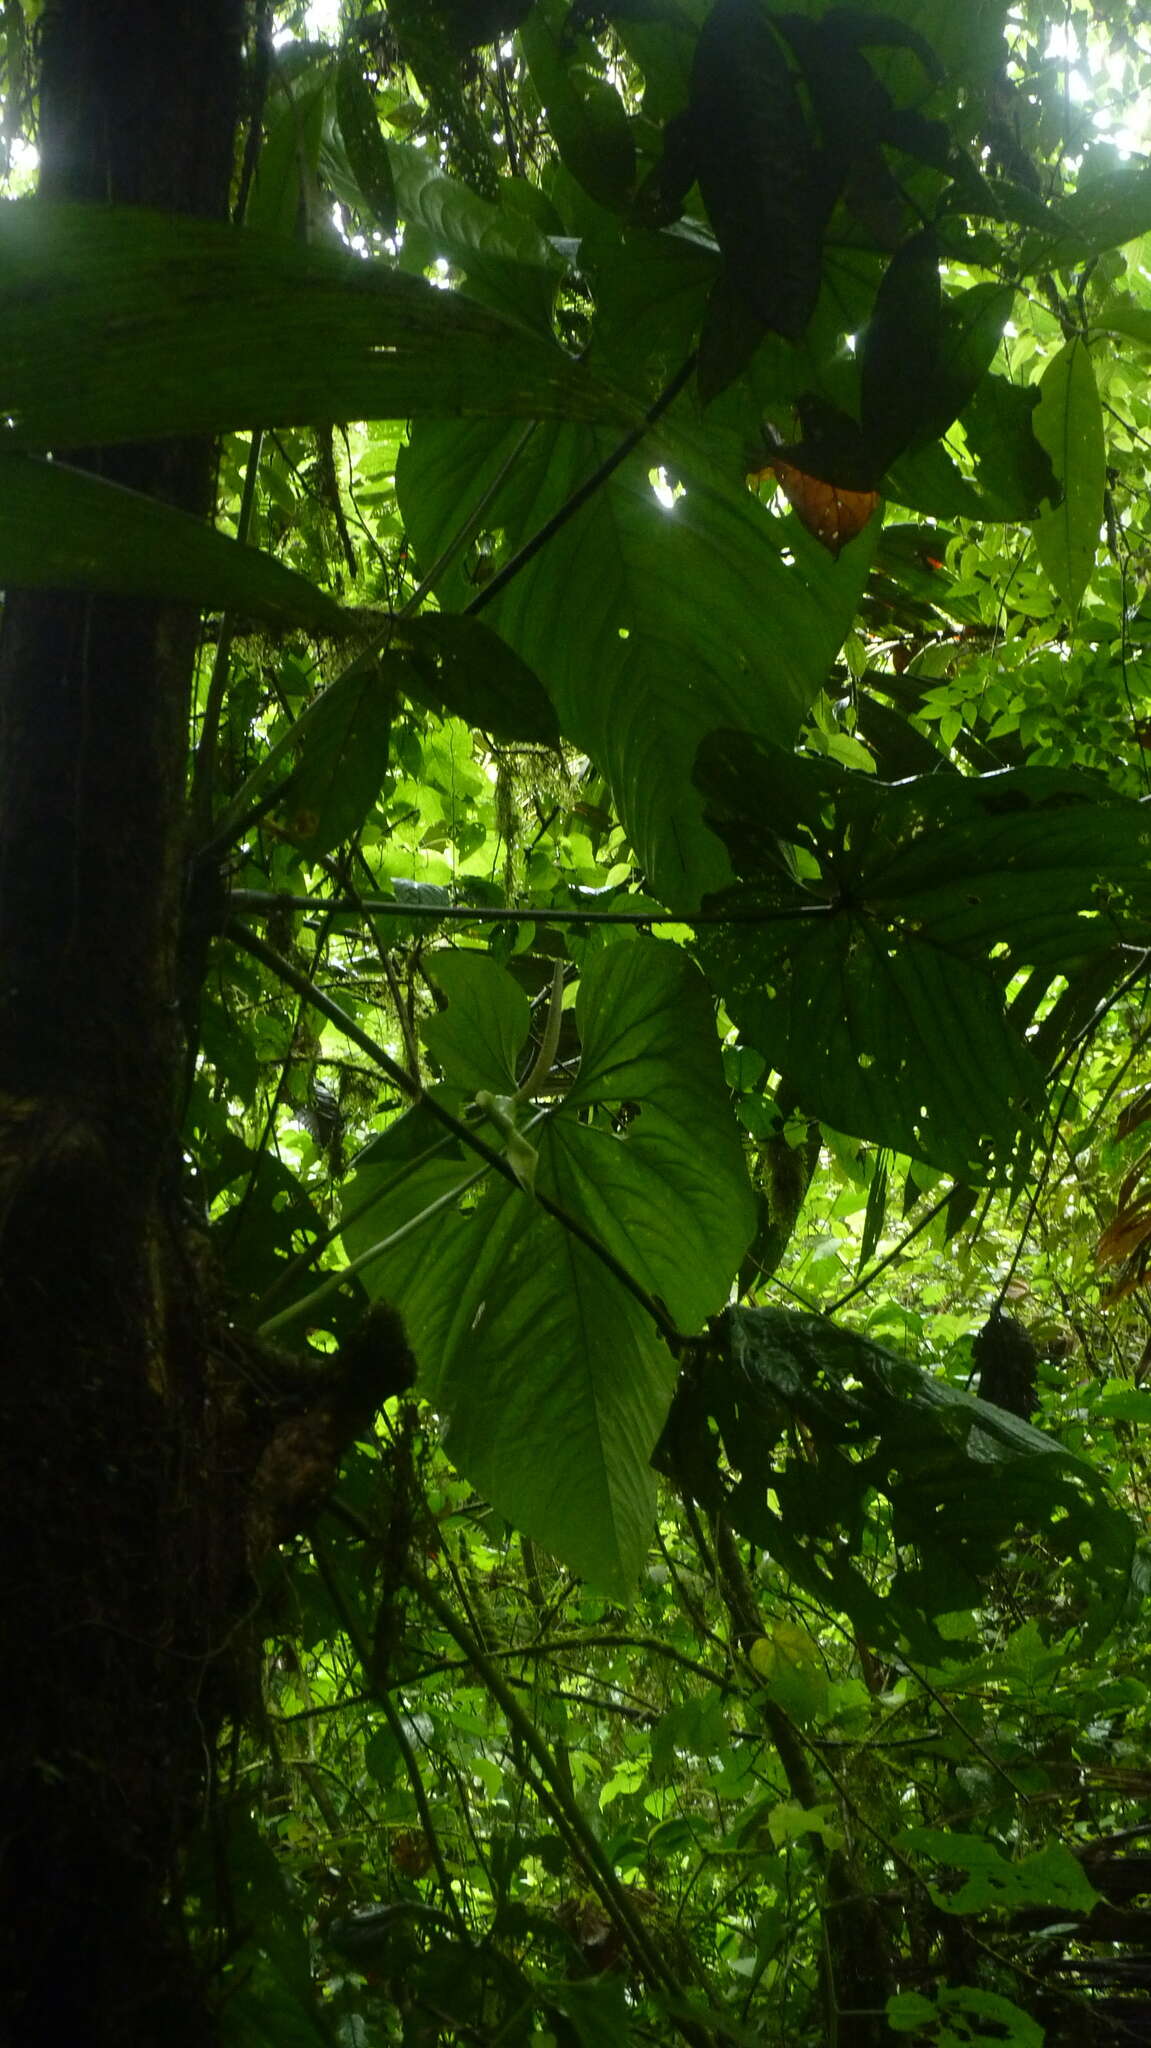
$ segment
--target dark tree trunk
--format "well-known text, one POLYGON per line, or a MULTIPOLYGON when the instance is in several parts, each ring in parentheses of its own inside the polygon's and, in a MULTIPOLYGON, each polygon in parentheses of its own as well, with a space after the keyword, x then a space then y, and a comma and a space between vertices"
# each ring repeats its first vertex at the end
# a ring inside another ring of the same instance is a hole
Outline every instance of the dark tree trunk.
MULTIPOLYGON (((132 602, 18 591, 9 595, 0 643, 0 1533, 4 1557, 0 2038, 17 2048, 56 2041, 98 2045, 203 2043, 211 2031, 179 1937, 178 1856, 203 1793, 210 1736, 204 1684, 236 1591, 235 1543, 215 1517, 202 1300, 179 1221, 179 950, 186 861, 184 779, 195 619, 132 602)), ((55 0, 42 19, 41 192, 46 198, 142 205, 224 217, 229 209, 244 0, 55 0)), ((194 511, 208 508, 211 449, 161 444, 71 457, 194 511)))

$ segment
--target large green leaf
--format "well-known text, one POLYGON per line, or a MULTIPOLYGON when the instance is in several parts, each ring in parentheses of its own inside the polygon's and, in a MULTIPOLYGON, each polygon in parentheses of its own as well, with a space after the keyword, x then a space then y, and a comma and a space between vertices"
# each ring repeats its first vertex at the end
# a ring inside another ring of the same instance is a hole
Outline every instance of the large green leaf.
POLYGON ((789 1080, 806 1107, 840 1129, 863 1135, 968 1178, 982 1176, 1042 1101, 1042 1074, 1004 999, 1008 976, 1028 966, 1051 972, 1138 934, 1145 918, 1151 830, 1141 806, 1112 796, 1092 779, 1033 769, 976 778, 929 776, 891 787, 730 734, 714 736, 700 752, 699 778, 710 799, 709 814, 746 882, 711 903, 733 916, 729 928, 701 931, 698 948, 746 1037, 789 1080))
POLYGON ((244 211, 246 228, 289 240, 294 239, 316 188, 315 182, 328 96, 328 82, 322 71, 311 68, 289 94, 277 95, 265 111, 264 132, 251 191, 244 211))
POLYGON ((1033 531, 1040 560, 1052 586, 1073 615, 1077 612, 1092 573, 1102 519, 1106 461, 1102 411, 1088 344, 1078 335, 1066 343, 1048 365, 1040 382, 1040 399, 1033 416, 1034 435, 1047 452, 1062 493, 1061 501, 1037 519, 1033 531))
MULTIPOLYGON (((726 470, 686 429, 669 430, 618 469, 499 597, 486 616, 542 680, 567 736, 586 748, 608 779, 628 833, 653 887, 675 905, 693 903, 728 876, 721 847, 705 826, 690 776, 696 748, 708 730, 726 722, 789 743, 850 625, 874 542, 864 535, 835 562, 793 521, 771 517, 744 488, 737 447, 726 470), (660 459, 672 464, 688 488, 671 512, 657 503, 648 471, 660 459)), ((513 549, 536 531, 611 452, 611 438, 571 426, 541 426, 508 470, 517 438, 487 424, 461 428, 428 421, 417 426, 397 468, 397 486, 406 523, 423 561, 433 561, 473 506, 495 489, 486 518, 513 549)), ((475 593, 457 566, 439 582, 444 607, 463 607, 475 593)))
POLYGON ((65 464, 38 460, 15 452, 0 454, 0 584, 9 588, 87 589, 161 599, 334 633, 346 631, 350 622, 339 606, 300 576, 255 549, 236 542, 177 509, 65 464))
MULTIPOLYGON (((649 1292, 661 1298, 682 1330, 696 1330, 726 1301, 730 1282, 755 1226, 754 1210, 717 1044, 710 995, 696 967, 675 947, 647 942, 612 946, 589 960, 577 991, 575 1014, 582 1049, 578 1075, 560 1105, 531 1135, 539 1154, 537 1187, 587 1228, 649 1292), (628 1119, 621 1133, 614 1113, 625 1104, 628 1119)), ((514 1090, 528 1023, 527 1001, 513 977, 484 955, 443 949, 427 965, 449 1005, 424 1025, 424 1036, 451 1087, 507 1095, 514 1090)))
POLYGON ((555 345, 465 298, 371 261, 197 220, 127 209, 20 202, 0 209, 0 408, 12 446, 60 448, 172 433, 209 433, 247 426, 435 414, 630 420, 630 409, 555 345))
MULTIPOLYGON (((675 1384, 673 1361, 645 1311, 591 1253, 526 1195, 501 1182, 467 1215, 449 1209, 363 1274, 366 1286, 401 1307, 428 1397, 447 1419, 447 1447, 454 1462, 507 1518, 608 1593, 630 1598, 650 1536, 655 1491, 649 1460, 675 1384)), ((344 1236, 353 1255, 402 1220, 398 1201, 350 1224, 344 1236)), ((441 1166, 403 1184, 404 1208, 411 1212, 443 1191, 447 1170, 441 1166)), ((366 1172, 352 1181, 348 1203, 364 1199, 366 1172)))
MULTIPOLYGON (((611 1593, 630 1594, 649 1538, 655 1491, 648 1461, 671 1395, 675 1368, 648 1315, 601 1263, 528 1196, 501 1182, 470 1211, 448 1206, 362 1273, 369 1294, 384 1297, 401 1308, 428 1397, 448 1420, 448 1449, 462 1472, 488 1493, 497 1510, 611 1593)), ((467 1158, 438 1159, 401 1178, 412 1150, 425 1144, 424 1112, 413 1111, 372 1148, 371 1159, 353 1176, 345 1199, 345 1244, 358 1257, 468 1179, 467 1158)))
MULTIPOLYGON (((630 1588, 650 1531, 652 1496, 648 1459, 665 1415, 674 1377, 670 1356, 644 1308, 588 1246, 526 1194, 501 1182, 468 1211, 450 1205, 363 1272, 364 1285, 398 1304, 405 1316, 430 1398, 449 1415, 451 1456, 509 1518, 610 1591, 630 1588)), ((722 1306, 754 1225, 754 1211, 727 1097, 707 991, 679 951, 652 941, 612 947, 591 959, 576 1002, 583 1049, 580 1075, 564 1104, 530 1135, 539 1148, 536 1187, 598 1239, 689 1330, 722 1306), (627 1103, 627 1121, 608 1113, 627 1103)), ((525 1020, 523 1001, 511 979, 489 962, 446 952, 432 963, 450 1006, 425 1029, 450 1082, 507 1088, 525 1020)), ((402 1133, 424 1113, 412 1112, 360 1167, 347 1194, 344 1237, 350 1254, 357 1257, 468 1177, 466 1158, 436 1161, 397 1181, 413 1152, 402 1133)))
POLYGON ((907 1637, 915 1653, 933 1658, 966 1653, 939 1640, 933 1617, 975 1607, 1006 1546, 1023 1539, 1067 1578, 1101 1636, 1128 1592, 1135 1532, 1095 1469, 1025 1422, 949 1385, 860 1335, 815 1316, 774 1309, 734 1309, 679 1393, 659 1459, 754 1543, 758 1543, 817 1598, 849 1614, 865 1640, 885 1644, 907 1637), (899 1563, 887 1590, 874 1589, 869 1561, 875 1496, 883 1498, 899 1563), (717 1422, 725 1459, 738 1476, 733 1486, 723 1480, 708 1417, 717 1422))
POLYGON ((587 1223, 632 1274, 664 1300, 680 1329, 695 1330, 726 1301, 730 1282, 755 1227, 755 1213, 721 1065, 710 996, 696 969, 677 949, 654 942, 612 947, 588 962, 575 1005, 583 1053, 579 1073, 563 1105, 541 1136, 539 1186, 587 1223), (631 1114, 621 1136, 602 1115, 604 1107, 623 1103, 631 1114), (583 1113, 594 1106, 602 1114, 585 1122, 583 1113))

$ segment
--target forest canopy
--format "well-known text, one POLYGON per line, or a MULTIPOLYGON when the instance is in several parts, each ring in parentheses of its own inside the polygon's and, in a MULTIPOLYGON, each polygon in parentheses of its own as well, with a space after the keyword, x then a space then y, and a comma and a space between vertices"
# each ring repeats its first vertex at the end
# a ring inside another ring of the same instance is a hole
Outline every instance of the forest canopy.
POLYGON ((1120 0, 887 0, 874 12, 804 0, 398 0, 377 9, 211 0, 184 68, 185 9, 152 47, 140 0, 1 10, 4 199, 0 206, 0 873, 0 1269, 12 1482, 4 1533, 35 1559, 10 1611, 7 1668, 34 1674, 13 1733, 12 2048, 79 2026, 92 2042, 615 2048, 615 2044, 1116 2043, 1148 2039, 1151 1909, 1147 1552, 1151 1059, 1151 15, 1120 0))

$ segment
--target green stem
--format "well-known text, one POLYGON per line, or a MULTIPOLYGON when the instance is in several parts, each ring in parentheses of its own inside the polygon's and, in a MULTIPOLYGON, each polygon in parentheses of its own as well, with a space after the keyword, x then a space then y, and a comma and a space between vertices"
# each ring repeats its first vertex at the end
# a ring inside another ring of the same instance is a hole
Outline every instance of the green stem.
POLYGON ((342 1287, 349 1279, 405 1240, 436 1215, 458 1202, 459 1198, 486 1176, 487 1168, 483 1166, 467 1179, 448 1190, 382 1240, 373 1245, 326 1278, 319 1286, 258 1326, 257 1336, 268 1337, 308 1314, 342 1287))

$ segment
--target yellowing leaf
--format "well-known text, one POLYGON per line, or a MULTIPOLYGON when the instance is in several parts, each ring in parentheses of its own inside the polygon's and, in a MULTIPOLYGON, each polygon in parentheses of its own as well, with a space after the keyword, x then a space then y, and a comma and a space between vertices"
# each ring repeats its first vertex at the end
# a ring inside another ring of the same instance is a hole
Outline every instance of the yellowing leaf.
POLYGON ((774 1626, 771 1636, 757 1638, 749 1652, 749 1661, 771 1695, 793 1717, 802 1722, 816 1718, 827 1709, 828 1682, 818 1647, 806 1630, 792 1623, 780 1622, 774 1626))

